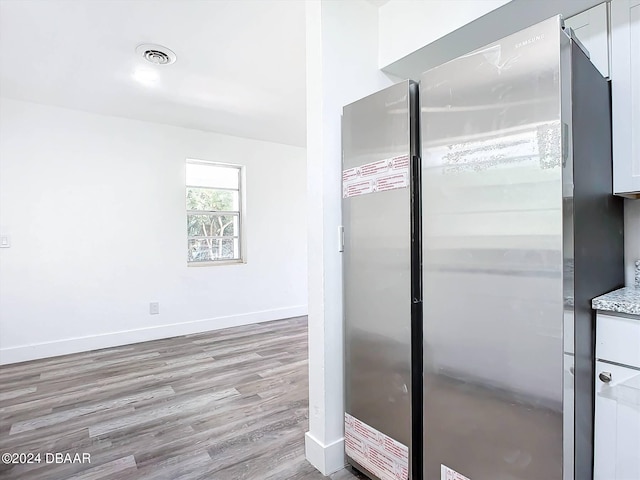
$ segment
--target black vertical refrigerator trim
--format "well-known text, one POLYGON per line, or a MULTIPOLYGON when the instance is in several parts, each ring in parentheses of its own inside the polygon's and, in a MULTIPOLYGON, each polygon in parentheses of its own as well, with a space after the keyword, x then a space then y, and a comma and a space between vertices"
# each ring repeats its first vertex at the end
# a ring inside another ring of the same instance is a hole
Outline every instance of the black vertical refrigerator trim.
POLYGON ((612 158, 610 89, 608 83, 578 46, 572 41, 572 79, 571 84, 573 164, 574 255, 575 375, 574 476, 575 480, 591 480, 593 476, 594 416, 595 330, 596 315, 591 306, 591 300, 597 296, 624 286, 623 209, 623 199, 612 195, 612 158))
POLYGON ((411 400, 412 418, 412 431, 411 480, 422 480, 423 476, 423 354, 423 342, 422 265, 421 184, 420 130, 419 91, 417 83, 410 82, 409 88, 410 102, 410 173, 411 181, 410 185, 411 211, 411 365, 411 376, 412 396, 411 400))

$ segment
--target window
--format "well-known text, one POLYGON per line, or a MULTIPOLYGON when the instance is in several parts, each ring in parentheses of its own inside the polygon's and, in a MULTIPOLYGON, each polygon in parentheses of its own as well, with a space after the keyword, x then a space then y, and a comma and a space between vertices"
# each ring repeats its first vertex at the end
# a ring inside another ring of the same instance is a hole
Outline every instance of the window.
POLYGON ((243 222, 242 213, 242 193, 243 167, 195 160, 187 160, 186 169, 186 197, 188 249, 187 260, 190 265, 226 262, 242 262, 243 258, 241 232, 243 222))

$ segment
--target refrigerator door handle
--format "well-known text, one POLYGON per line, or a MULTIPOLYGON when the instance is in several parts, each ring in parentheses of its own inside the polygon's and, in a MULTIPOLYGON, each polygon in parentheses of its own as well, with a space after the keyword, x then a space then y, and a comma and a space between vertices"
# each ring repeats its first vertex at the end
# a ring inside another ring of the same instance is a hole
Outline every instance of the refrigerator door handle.
POLYGON ((421 195, 422 186, 421 181, 421 157, 417 155, 412 155, 411 160, 412 202, 412 275, 413 280, 412 284, 412 303, 417 304, 422 302, 423 291, 422 282, 422 213, 421 208, 422 204, 421 195))
POLYGON ((569 127, 567 123, 562 123, 562 168, 566 167, 567 160, 569 156, 569 138, 570 132, 569 127))

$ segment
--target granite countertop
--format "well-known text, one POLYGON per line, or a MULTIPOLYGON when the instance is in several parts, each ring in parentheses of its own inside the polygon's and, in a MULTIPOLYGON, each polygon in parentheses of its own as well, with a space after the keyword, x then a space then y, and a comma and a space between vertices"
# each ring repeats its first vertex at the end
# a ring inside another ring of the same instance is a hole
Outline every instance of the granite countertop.
POLYGON ((640 316, 640 286, 636 286, 634 287, 625 287, 598 297, 592 300, 592 308, 598 310, 622 313, 640 316))
POLYGON ((622 313, 640 316, 640 260, 635 261, 635 286, 627 287, 620 289, 598 297, 592 300, 592 308, 598 310, 622 313))

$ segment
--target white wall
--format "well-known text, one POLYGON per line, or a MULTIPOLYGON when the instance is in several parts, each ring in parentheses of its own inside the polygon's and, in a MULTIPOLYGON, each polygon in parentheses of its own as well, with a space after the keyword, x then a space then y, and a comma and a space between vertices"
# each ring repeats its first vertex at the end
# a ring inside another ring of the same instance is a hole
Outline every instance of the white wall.
POLYGON ((379 55, 379 67, 382 68, 413 52, 497 8, 509 2, 509 0, 391 0, 380 7, 379 12, 379 37, 378 41, 379 55))
POLYGON ((5 363, 249 323, 306 314, 306 180, 305 149, 294 147, 11 100, 1 99, 0 112, 0 231, 11 236, 12 248, 0 249, 0 362, 5 363), (246 165, 248 263, 240 265, 193 267, 186 266, 185 161, 187 157, 246 165), (150 301, 160 302, 160 315, 148 315, 150 301))
POLYGON ((377 8, 365 0, 335 1, 307 0, 307 47, 307 143, 309 218, 309 362, 310 396, 309 431, 306 435, 306 455, 308 460, 325 475, 344 467, 343 347, 342 284, 341 255, 338 251, 338 227, 341 223, 341 114, 343 106, 391 84, 391 80, 377 69, 377 37, 378 23, 377 8))

